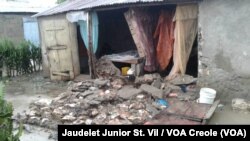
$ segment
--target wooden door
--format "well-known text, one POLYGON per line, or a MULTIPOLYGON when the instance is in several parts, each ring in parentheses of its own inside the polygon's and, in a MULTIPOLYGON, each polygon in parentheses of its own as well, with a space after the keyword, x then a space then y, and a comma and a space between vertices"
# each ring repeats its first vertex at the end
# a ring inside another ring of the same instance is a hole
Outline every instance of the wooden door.
POLYGON ((69 80, 74 78, 73 62, 72 58, 70 38, 71 35, 69 29, 68 22, 64 19, 50 19, 52 20, 48 20, 43 24, 44 28, 44 38, 46 51, 49 64, 50 74, 51 81, 52 80, 69 80))

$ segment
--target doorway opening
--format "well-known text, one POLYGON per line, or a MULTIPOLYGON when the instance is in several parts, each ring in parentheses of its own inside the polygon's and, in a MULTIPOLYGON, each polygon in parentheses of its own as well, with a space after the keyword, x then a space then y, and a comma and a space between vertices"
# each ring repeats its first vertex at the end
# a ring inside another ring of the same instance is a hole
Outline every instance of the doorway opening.
POLYGON ((89 70, 88 57, 88 53, 83 40, 80 33, 80 27, 81 26, 77 25, 77 34, 78 48, 79 56, 80 70, 80 74, 89 74, 89 70))

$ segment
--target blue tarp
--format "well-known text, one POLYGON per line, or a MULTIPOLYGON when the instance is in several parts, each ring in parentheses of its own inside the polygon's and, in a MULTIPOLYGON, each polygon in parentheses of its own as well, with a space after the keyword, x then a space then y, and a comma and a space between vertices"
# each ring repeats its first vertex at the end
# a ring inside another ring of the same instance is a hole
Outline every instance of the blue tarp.
MULTIPOLYGON (((92 18, 92 34, 93 48, 93 52, 96 53, 98 46, 98 23, 99 25, 98 17, 96 12, 94 12, 91 14, 92 18)), ((89 47, 88 36, 87 21, 79 20, 81 21, 78 21, 79 26, 80 24, 80 32, 85 45, 88 50, 89 47)))

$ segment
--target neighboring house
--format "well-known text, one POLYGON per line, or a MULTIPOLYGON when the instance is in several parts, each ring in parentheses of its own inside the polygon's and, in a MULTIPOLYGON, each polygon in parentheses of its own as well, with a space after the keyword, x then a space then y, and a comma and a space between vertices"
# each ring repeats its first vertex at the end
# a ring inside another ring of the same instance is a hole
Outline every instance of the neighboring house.
MULTIPOLYGON (((44 71, 53 79, 59 80, 75 78, 80 72, 81 65, 79 65, 82 60, 81 53, 84 46, 89 46, 89 54, 101 54, 97 51, 108 48, 115 53, 137 48, 139 55, 146 58, 146 65, 154 65, 152 60, 147 60, 151 52, 142 47, 152 44, 151 34, 147 34, 143 28, 148 25, 147 17, 145 22, 138 22, 139 16, 134 18, 135 23, 130 21, 134 16, 132 11, 132 18, 126 12, 134 8, 146 9, 158 17, 161 10, 168 10, 172 8, 181 9, 186 9, 179 7, 183 4, 194 4, 198 6, 198 17, 195 16, 197 11, 187 8, 188 12, 179 12, 175 17, 179 36, 175 37, 175 42, 184 38, 184 43, 188 49, 182 50, 176 54, 175 49, 173 57, 176 61, 170 60, 170 64, 178 62, 181 63, 176 68, 170 65, 170 73, 175 72, 171 67, 182 73, 192 72, 197 73, 200 86, 212 87, 216 89, 219 95, 230 98, 237 94, 237 97, 249 98, 250 70, 249 62, 250 58, 249 38, 250 34, 249 22, 250 4, 248 0, 146 0, 124 0, 120 1, 112 0, 75 0, 68 1, 46 11, 37 14, 33 17, 38 17, 40 33, 41 33, 41 43, 43 54, 44 71), (186 24, 183 15, 187 15, 187 19, 192 23, 185 31, 179 27, 186 24), (93 38, 85 38, 86 35, 94 35, 93 38), (98 22, 95 21, 95 14, 97 12, 98 22), (189 58, 183 61, 183 55, 189 58), (96 33, 96 24, 98 28, 98 36, 96 33), (197 38, 195 38, 193 33, 197 33, 197 38), (72 11, 81 13, 72 14, 72 11), (98 42, 97 47, 94 42, 98 42), (84 26, 89 27, 87 30, 84 26), (192 43, 194 48, 191 49, 192 43), (190 52, 194 52, 189 56, 190 52), (193 54, 194 58, 190 58, 193 54)), ((157 21, 152 18, 153 24, 155 30, 157 21)), ((145 68, 148 70, 155 70, 155 67, 145 68)), ((156 61, 160 62, 157 55, 156 61)), ((165 72, 169 72, 168 67, 165 72)), ((177 43, 184 44, 181 41, 177 43)), ((89 59, 93 58, 89 55, 89 59)), ((176 42, 174 48, 176 49, 176 42)))
POLYGON ((25 0, 21 0, 11 1, 5 0, 7 1, 0 1, 0 39, 9 39, 13 41, 14 43, 18 43, 23 40, 28 40, 32 42, 36 45, 39 45, 40 43, 39 35, 38 26, 37 22, 35 18, 31 18, 31 15, 33 15, 37 13, 45 10, 55 5, 42 5, 25 0))

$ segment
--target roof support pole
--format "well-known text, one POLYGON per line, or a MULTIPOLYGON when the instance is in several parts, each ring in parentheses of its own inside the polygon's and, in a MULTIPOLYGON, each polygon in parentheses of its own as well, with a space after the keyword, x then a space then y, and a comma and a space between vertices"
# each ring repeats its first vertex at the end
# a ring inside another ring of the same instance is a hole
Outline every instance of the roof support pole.
POLYGON ((89 69, 90 75, 92 79, 95 79, 96 78, 95 63, 95 59, 96 61, 95 55, 93 51, 93 40, 92 42, 93 38, 92 37, 93 33, 92 28, 93 30, 92 26, 93 28, 92 19, 92 12, 90 11, 88 12, 87 21, 88 37, 88 41, 89 45, 87 46, 89 46, 88 51, 89 61, 88 59, 89 69))

